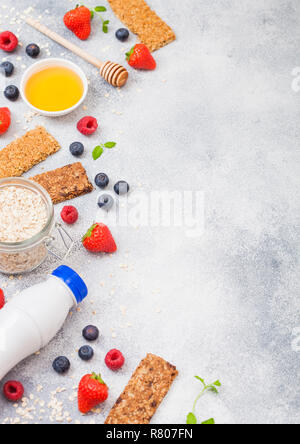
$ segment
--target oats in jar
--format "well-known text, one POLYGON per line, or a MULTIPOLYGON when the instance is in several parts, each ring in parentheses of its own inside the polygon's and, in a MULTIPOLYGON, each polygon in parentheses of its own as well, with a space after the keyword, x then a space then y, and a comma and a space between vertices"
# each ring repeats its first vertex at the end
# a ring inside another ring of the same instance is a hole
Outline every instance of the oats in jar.
POLYGON ((41 196, 30 190, 25 188, 18 188, 11 185, 0 190, 0 242, 7 242, 11 243, 20 242, 31 238, 42 230, 47 221, 47 210, 44 202, 41 196))
POLYGON ((44 261, 48 254, 47 243, 51 235, 54 225, 54 213, 52 201, 46 190, 40 186, 27 179, 21 178, 7 178, 0 180, 0 272, 7 274, 16 274, 28 272, 36 268, 44 261))

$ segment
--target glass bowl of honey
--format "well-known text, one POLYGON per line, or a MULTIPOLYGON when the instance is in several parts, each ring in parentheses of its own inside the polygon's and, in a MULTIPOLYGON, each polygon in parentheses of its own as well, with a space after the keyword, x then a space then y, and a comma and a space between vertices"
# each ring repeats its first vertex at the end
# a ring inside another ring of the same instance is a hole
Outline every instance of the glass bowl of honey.
POLYGON ((54 117, 62 116, 70 113, 79 107, 85 99, 88 91, 88 81, 86 76, 82 69, 71 61, 57 58, 50 58, 38 62, 29 67, 24 74, 21 83, 21 94, 23 99, 27 105, 40 114, 45 116, 54 117))

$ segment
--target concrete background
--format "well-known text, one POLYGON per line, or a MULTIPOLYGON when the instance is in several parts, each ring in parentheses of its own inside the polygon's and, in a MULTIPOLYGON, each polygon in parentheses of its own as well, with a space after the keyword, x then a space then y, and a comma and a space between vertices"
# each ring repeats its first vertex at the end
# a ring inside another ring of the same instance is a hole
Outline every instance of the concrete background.
MULTIPOLYGON (((62 56, 78 63, 88 75, 91 83, 85 109, 61 119, 36 117, 26 124, 23 116, 29 111, 21 101, 11 104, 1 97, 0 106, 9 106, 13 114, 13 128, 0 140, 3 147, 26 128, 42 124, 62 143, 62 150, 43 164, 36 166, 28 176, 75 161, 67 149, 75 139, 85 142, 86 151, 82 161, 91 179, 99 172, 107 172, 113 185, 118 179, 126 179, 131 185, 132 193, 158 191, 203 191, 205 198, 205 232, 200 238, 186 237, 185 228, 147 227, 112 227, 120 251, 112 257, 92 257, 80 247, 80 237, 96 218, 106 220, 97 211, 98 191, 74 201, 80 212, 80 220, 70 231, 77 241, 75 252, 68 261, 86 279, 90 292, 89 299, 68 320, 63 329, 45 350, 21 364, 6 377, 24 382, 28 399, 24 410, 18 410, 0 397, 0 422, 48 423, 60 417, 60 407, 47 407, 52 392, 59 387, 67 389, 53 397, 62 403, 64 418, 83 423, 102 423, 139 361, 149 352, 160 355, 177 366, 180 374, 169 394, 153 419, 153 423, 183 423, 199 390, 199 383, 192 377, 196 374, 211 382, 219 378, 223 385, 219 397, 209 394, 200 401, 197 410, 200 421, 213 416, 217 423, 299 423, 299 344, 295 335, 300 324, 299 311, 300 267, 298 258, 300 238, 299 225, 299 105, 300 95, 292 85, 292 70, 299 65, 300 5, 298 0, 209 0, 171 1, 149 0, 150 5, 176 30, 178 41, 155 53, 158 69, 151 73, 130 71, 130 82, 121 92, 112 89, 99 78, 97 70, 24 25, 15 22, 16 13, 34 7, 29 14, 35 17, 42 15, 44 23, 101 58, 123 62, 123 54, 136 40, 132 34, 129 43, 122 44, 114 38, 114 31, 121 25, 110 9, 104 16, 111 20, 109 35, 104 35, 95 18, 92 37, 86 42, 79 42, 63 25, 62 16, 75 2, 66 1, 6 0, 0 7, 0 28, 16 31, 24 46, 32 41, 44 46, 41 57, 62 56), (110 387, 110 395, 101 412, 83 417, 78 413, 73 394, 81 376, 91 370, 100 371, 110 387), (75 352, 84 342, 81 336, 82 327, 91 323, 99 326, 101 337, 95 347, 95 360, 88 364, 80 361, 75 352), (126 365, 120 373, 114 374, 105 367, 103 360, 107 350, 117 347, 126 355, 126 365), (76 122, 86 114, 96 115, 100 123, 100 131, 88 139, 77 133, 76 122), (51 370, 52 359, 63 354, 70 358, 73 367, 67 377, 60 377, 51 370), (90 156, 95 145, 112 139, 119 144, 95 163, 90 156)), ((20 280, 1 276, 0 284, 9 298, 23 288, 42 280, 58 263, 49 259, 41 268, 20 280)), ((19 84, 23 69, 33 62, 24 54, 24 47, 8 57, 16 66, 16 75, 7 82, 19 84)), ((58 220, 62 204, 56 207, 58 220)))

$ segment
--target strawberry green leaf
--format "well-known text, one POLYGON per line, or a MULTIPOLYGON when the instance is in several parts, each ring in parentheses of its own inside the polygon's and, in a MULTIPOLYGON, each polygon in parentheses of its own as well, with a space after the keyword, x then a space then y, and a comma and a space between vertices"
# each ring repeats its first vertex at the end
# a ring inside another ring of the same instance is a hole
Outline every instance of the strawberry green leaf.
POLYGON ((92 236, 93 231, 97 226, 97 224, 93 224, 95 225, 92 225, 84 236, 83 235, 82 242, 84 242, 84 240, 92 236))
POLYGON ((126 53, 126 59, 129 61, 132 54, 133 54, 134 50, 135 47, 132 47, 130 51, 126 53))
POLYGON ((93 151, 92 155, 94 160, 98 160, 96 159, 100 158, 104 151, 103 147, 100 145, 98 146, 96 146, 93 151))
POLYGON ((100 383, 106 385, 106 384, 103 380, 101 374, 98 374, 98 375, 94 372, 93 371, 91 378, 92 379, 99 381, 100 383))

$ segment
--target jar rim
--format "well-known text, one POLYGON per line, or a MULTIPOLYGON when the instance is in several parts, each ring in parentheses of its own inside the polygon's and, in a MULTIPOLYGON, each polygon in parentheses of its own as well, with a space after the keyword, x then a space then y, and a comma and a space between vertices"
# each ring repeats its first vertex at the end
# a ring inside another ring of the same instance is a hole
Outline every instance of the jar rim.
POLYGON ((10 177, 8 178, 0 179, 0 188, 10 187, 20 187, 28 189, 34 192, 39 194, 42 198, 45 204, 47 212, 47 221, 41 231, 40 231, 32 237, 23 241, 15 242, 0 242, 0 249, 5 250, 23 250, 34 246, 39 243, 48 236, 51 231, 54 224, 54 207, 50 196, 46 189, 39 184, 31 180, 21 177, 10 177))

